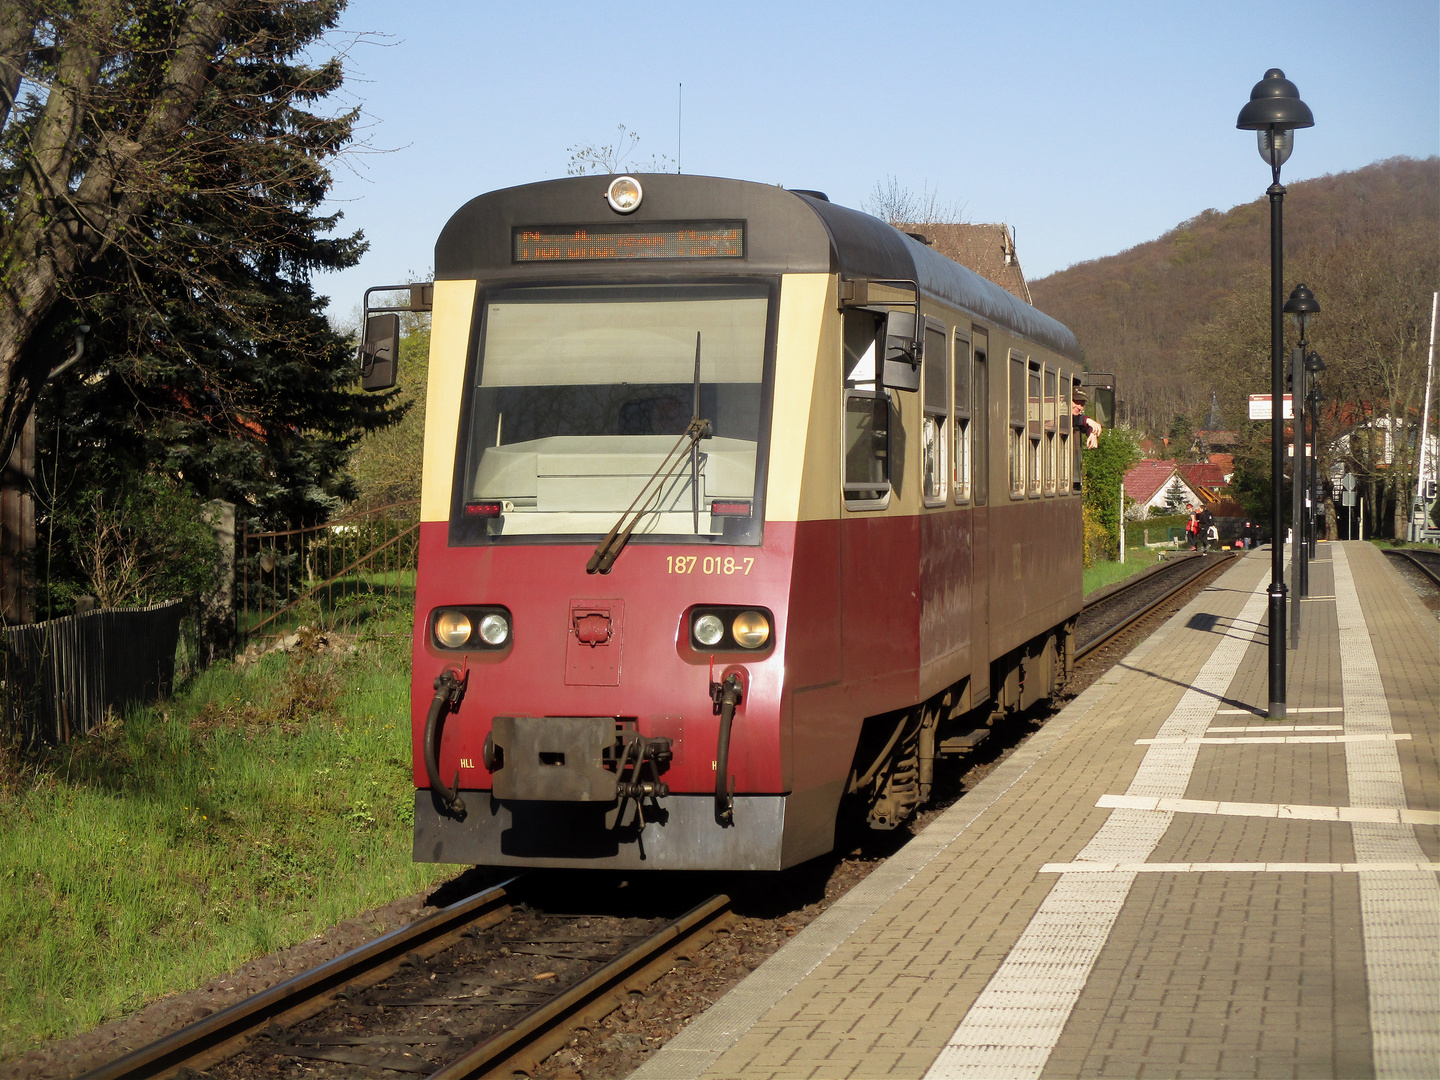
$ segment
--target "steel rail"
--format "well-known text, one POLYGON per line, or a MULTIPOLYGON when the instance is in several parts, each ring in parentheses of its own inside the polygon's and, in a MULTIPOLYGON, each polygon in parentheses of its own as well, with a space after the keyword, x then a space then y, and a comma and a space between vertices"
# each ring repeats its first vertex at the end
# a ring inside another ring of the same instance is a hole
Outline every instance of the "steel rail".
POLYGON ((140 1080, 176 1071, 182 1066, 204 1068, 235 1053, 241 1041, 278 1018, 302 1019, 330 1006, 319 1001, 327 994, 368 976, 372 982, 384 977, 410 953, 438 942, 488 918, 498 923, 510 910, 507 891, 522 875, 517 875, 498 885, 483 891, 300 974, 83 1075, 79 1080, 140 1080))
MULTIPOLYGON (((1172 563, 1171 568, 1193 562, 1197 564, 1192 571, 1185 575, 1172 587, 1143 607, 1113 625, 1106 628, 1103 633, 1081 645, 1076 651, 1075 660, 1080 659, 1109 640, 1205 574, 1218 569, 1236 556, 1222 553, 1221 557, 1215 560, 1199 557, 1187 558, 1178 564, 1172 563)), ((1150 581, 1148 574, 1125 583, 1104 596, 1101 602, 1108 602, 1150 581)))
POLYGON ((1420 570, 1440 589, 1440 552, 1434 552, 1423 550, 1401 549, 1383 549, 1385 555, 1403 559, 1420 570))
POLYGON ((578 983, 478 1045, 457 1060, 431 1074, 428 1080, 461 1080, 489 1076, 510 1078, 515 1071, 533 1073, 540 1062, 570 1039, 570 1024, 578 1020, 593 1024, 621 1004, 632 991, 645 988, 669 970, 676 952, 697 948, 728 921, 730 898, 722 893, 708 899, 578 983))

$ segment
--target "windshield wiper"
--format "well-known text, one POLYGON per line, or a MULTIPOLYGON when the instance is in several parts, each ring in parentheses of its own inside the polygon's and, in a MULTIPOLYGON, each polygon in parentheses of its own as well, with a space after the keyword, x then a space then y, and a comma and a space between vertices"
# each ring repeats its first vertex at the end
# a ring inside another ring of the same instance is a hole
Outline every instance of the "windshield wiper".
POLYGON ((700 405, 699 379, 700 335, 697 331, 697 336, 692 418, 674 445, 611 529, 596 547, 586 566, 586 573, 608 573, 620 553, 628 542, 635 527, 644 516, 652 511, 685 461, 682 446, 688 441, 692 478, 692 509, 695 531, 698 535, 699 498, 698 493, 698 442, 710 434, 711 422, 699 416, 700 405))
MULTIPOLYGON (((698 536, 699 530, 699 518, 700 498, 698 486, 699 472, 699 462, 698 439, 692 439, 690 446, 693 532, 698 536)), ((693 385, 693 404, 690 424, 692 428, 700 423, 701 398, 700 375, 701 353, 701 333, 697 330, 693 385)))

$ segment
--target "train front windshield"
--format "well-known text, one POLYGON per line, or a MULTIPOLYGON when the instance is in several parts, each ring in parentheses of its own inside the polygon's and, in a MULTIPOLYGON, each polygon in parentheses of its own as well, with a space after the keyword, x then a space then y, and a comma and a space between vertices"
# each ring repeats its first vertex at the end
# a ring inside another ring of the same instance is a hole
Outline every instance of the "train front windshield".
POLYGON ((603 536, 649 483, 634 535, 731 543, 759 541, 759 494, 757 487, 769 291, 766 285, 695 285, 675 286, 531 287, 491 292, 483 302, 482 342, 472 389, 462 517, 482 508, 484 536, 603 536), (694 458, 686 451, 670 467, 663 464, 695 415, 697 381, 699 416, 711 425, 694 458))

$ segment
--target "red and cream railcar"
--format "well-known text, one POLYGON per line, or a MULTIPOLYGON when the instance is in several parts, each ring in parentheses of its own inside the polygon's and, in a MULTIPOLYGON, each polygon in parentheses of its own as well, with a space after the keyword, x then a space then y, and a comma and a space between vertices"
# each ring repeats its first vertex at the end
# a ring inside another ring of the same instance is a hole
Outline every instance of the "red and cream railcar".
POLYGON ((1069 398, 1080 369, 1078 342, 1065 327, 891 226, 811 193, 725 179, 651 175, 556 180, 494 192, 470 201, 447 224, 436 247, 413 673, 416 860, 458 863, 642 869, 781 869, 830 850, 842 799, 880 828, 895 827, 926 797, 937 757, 975 745, 990 718, 1049 696, 1068 664, 1071 630, 1081 606, 1081 511, 1069 398))

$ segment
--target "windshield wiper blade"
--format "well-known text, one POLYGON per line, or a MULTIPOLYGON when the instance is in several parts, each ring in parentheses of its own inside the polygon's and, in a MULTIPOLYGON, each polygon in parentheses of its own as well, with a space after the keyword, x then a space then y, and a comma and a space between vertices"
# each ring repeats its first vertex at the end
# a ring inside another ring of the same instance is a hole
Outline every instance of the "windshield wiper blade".
POLYGON ((608 573, 641 518, 650 512, 663 494, 667 483, 673 478, 685 460, 681 445, 688 439, 691 450, 710 431, 710 420, 694 418, 625 511, 595 549, 586 566, 586 573, 608 573))

